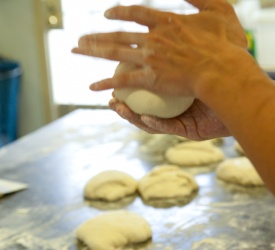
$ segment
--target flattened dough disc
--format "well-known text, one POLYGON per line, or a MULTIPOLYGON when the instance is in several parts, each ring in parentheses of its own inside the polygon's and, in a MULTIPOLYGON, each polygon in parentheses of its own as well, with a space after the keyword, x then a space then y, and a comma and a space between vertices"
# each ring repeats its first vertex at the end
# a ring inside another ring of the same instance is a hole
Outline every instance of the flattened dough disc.
POLYGON ((252 164, 247 157, 239 157, 235 158, 226 160, 219 165, 216 171, 219 178, 226 181, 245 186, 262 186, 265 184, 264 183, 252 164))
POLYGON ((190 196, 190 195, 199 188, 193 176, 190 174, 182 170, 178 167, 174 165, 162 165, 156 167, 150 172, 147 174, 139 181, 138 186, 139 191, 145 200, 161 198, 167 198, 186 197, 190 196))
POLYGON ((109 170, 111 171, 106 171, 99 174, 95 176, 91 179, 89 181, 86 185, 84 190, 84 194, 85 198, 97 200, 100 199, 110 201, 114 201, 136 192, 137 188, 137 181, 129 175, 123 172, 114 170, 109 170))
POLYGON ((196 166, 205 165, 221 161, 224 159, 224 155, 222 151, 217 147, 213 145, 211 141, 205 141, 201 142, 186 142, 177 144, 170 148, 169 147, 165 153, 166 159, 172 164, 183 166, 196 166))
POLYGON ((152 232, 149 224, 143 217, 138 214, 126 211, 117 211, 113 212, 109 212, 98 216, 84 223, 77 229, 76 234, 78 239, 82 241, 92 250, 114 250, 130 244, 145 242, 152 237, 152 232))

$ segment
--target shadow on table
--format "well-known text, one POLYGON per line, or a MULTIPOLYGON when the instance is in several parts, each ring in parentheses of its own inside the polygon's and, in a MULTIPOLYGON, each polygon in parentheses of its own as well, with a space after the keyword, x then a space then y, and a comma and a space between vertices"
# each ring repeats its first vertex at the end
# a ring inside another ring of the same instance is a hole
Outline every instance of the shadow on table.
POLYGON ((111 201, 113 202, 101 200, 91 200, 85 199, 85 204, 87 204, 89 206, 102 210, 114 210, 123 208, 130 204, 135 200, 138 195, 137 193, 134 194, 130 196, 127 196, 123 198, 116 201, 111 201))

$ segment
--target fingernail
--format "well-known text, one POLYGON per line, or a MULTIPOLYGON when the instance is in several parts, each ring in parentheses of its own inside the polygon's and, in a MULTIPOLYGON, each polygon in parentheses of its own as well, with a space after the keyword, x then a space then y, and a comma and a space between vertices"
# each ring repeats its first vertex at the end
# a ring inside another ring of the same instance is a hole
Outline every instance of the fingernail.
POLYGON ((105 11, 104 15, 106 18, 111 19, 115 17, 114 15, 114 11, 113 13, 112 9, 109 9, 105 11))
POLYGON ((92 83, 94 84, 90 85, 90 89, 93 90, 98 90, 99 88, 99 84, 97 83, 92 83))

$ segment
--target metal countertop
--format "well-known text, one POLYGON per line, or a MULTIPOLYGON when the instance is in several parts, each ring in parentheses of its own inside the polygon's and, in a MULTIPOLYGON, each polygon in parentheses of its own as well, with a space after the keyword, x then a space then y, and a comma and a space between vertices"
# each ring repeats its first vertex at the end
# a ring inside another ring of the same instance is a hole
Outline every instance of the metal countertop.
MULTIPOLYGON (((215 176, 215 172, 208 172, 212 167, 204 167, 186 170, 196 173, 196 179, 200 187, 199 192, 191 202, 183 206, 161 207, 154 207, 150 204, 144 204, 140 197, 128 197, 120 202, 112 203, 95 202, 91 204, 83 200, 83 194, 84 186, 91 177, 105 170, 114 169, 124 171, 138 180, 156 165, 164 163, 163 153, 164 149, 176 143, 176 137, 165 135, 150 135, 140 131, 119 117, 113 111, 105 110, 96 111, 90 110, 77 110, 64 117, 5 147, 0 150, 0 178, 28 183, 30 189, 6 196, 0 200, 0 250, 74 250, 87 249, 75 240, 74 230, 82 223, 98 214, 104 213, 107 208, 116 209, 120 208, 141 214, 152 225, 153 237, 152 241, 142 245, 133 246, 125 249, 184 250, 236 250, 247 249, 275 250, 275 201, 272 195, 264 188, 243 188, 236 185, 228 184, 218 181, 215 176)), ((221 147, 227 158, 238 156, 233 145, 233 137, 225 139, 221 147)), ((163 204, 152 204, 158 206, 163 204)))

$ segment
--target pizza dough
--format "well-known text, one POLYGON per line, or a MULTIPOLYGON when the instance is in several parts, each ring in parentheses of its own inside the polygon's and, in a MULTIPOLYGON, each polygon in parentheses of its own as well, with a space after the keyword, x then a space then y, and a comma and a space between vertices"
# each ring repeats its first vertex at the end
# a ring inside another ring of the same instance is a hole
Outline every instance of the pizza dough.
POLYGON ((111 171, 106 171, 99 174, 94 177, 87 183, 85 187, 84 194, 85 198, 92 199, 101 199, 109 201, 114 201, 136 192, 137 188, 137 181, 129 175, 123 172, 118 171, 114 170, 109 170, 111 171))
POLYGON ((77 229, 76 234, 78 239, 82 241, 92 250, 114 250, 130 244, 145 242, 152 237, 152 232, 149 224, 143 217, 138 214, 125 211, 117 211, 113 212, 109 212, 98 216, 84 223, 77 229))
POLYGON ((245 157, 237 157, 239 158, 229 159, 220 164, 217 169, 217 176, 221 179, 226 181, 231 182, 245 186, 262 186, 265 184, 264 183, 255 169, 251 162, 245 157))
POLYGON ((143 199, 147 200, 151 199, 168 198, 183 197, 190 196, 194 191, 198 190, 198 186, 193 176, 190 174, 182 170, 178 167, 173 165, 162 165, 156 167, 150 172, 141 179, 138 184, 138 189, 143 198, 143 199))
POLYGON ((186 142, 177 144, 174 146, 170 148, 169 147, 165 153, 165 156, 168 161, 173 164, 184 166, 194 166, 205 165, 221 161, 224 159, 224 155, 222 151, 218 148, 213 145, 211 141, 205 141, 201 142, 186 142))
POLYGON ((245 154, 244 151, 238 142, 236 140, 235 144, 235 148, 238 152, 239 154, 244 155, 245 154))
MULTIPOLYGON (((138 114, 144 114, 156 116, 162 118, 170 118, 175 117, 183 113, 193 104, 194 98, 186 97, 180 97, 172 96, 143 89, 135 88, 125 88, 123 89, 115 89, 114 93, 116 97, 120 102, 124 102, 131 110, 138 114)), ((137 69, 135 65, 131 63, 120 63, 115 72, 115 76, 129 70, 137 69)))

